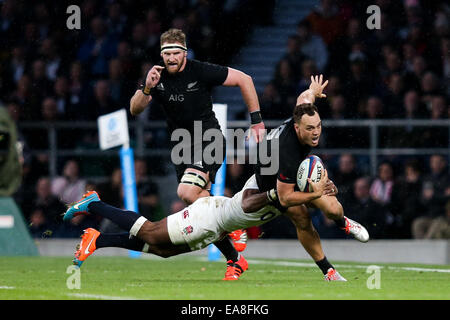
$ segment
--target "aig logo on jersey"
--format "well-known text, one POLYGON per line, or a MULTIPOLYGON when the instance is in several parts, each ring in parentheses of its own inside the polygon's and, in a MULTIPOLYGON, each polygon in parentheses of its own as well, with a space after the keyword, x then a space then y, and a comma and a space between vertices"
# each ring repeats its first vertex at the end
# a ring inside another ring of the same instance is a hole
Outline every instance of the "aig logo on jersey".
POLYGON ((184 100, 184 95, 182 94, 171 94, 169 100, 170 101, 179 102, 183 102, 184 100))

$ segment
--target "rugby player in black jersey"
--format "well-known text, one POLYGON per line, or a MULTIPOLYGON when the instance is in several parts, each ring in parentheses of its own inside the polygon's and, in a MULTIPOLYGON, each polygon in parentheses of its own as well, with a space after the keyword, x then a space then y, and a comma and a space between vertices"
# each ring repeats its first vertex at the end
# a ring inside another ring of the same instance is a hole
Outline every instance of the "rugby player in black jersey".
POLYGON ((277 199, 286 214, 293 222, 296 227, 298 239, 322 271, 328 280, 345 280, 327 260, 322 249, 319 236, 312 223, 306 206, 320 209, 328 218, 334 220, 336 225, 362 242, 366 242, 370 239, 367 230, 360 224, 344 216, 344 209, 336 197, 337 189, 330 180, 331 192, 313 200, 305 202, 311 194, 300 191, 297 185, 297 174, 300 163, 304 160, 314 147, 318 146, 322 130, 322 122, 317 108, 314 104, 316 98, 324 98, 323 90, 329 81, 322 82, 324 77, 320 76, 311 77, 311 84, 309 88, 300 94, 293 112, 293 117, 287 120, 280 126, 269 133, 266 137, 268 145, 278 139, 278 174, 264 174, 264 168, 270 165, 257 164, 255 171, 257 183, 260 191, 267 191, 267 196, 273 200, 277 199))
MULTIPOLYGON (((149 104, 152 99, 156 100, 163 108, 167 117, 168 128, 171 135, 177 129, 187 129, 192 137, 200 124, 202 134, 209 129, 221 130, 212 108, 212 101, 211 92, 213 87, 221 85, 239 87, 250 114, 251 122, 250 135, 254 137, 257 143, 261 141, 265 132, 256 91, 251 77, 236 69, 188 59, 185 34, 180 29, 170 29, 161 35, 160 42, 163 65, 154 65, 149 71, 142 88, 136 91, 130 102, 130 110, 132 115, 136 115, 142 112, 149 104)), ((209 190, 226 154, 225 137, 220 133, 222 141, 215 141, 211 143, 222 143, 222 155, 221 160, 208 163, 203 159, 203 151, 211 142, 195 141, 189 145, 191 157, 190 161, 175 165, 178 182, 177 194, 186 204, 190 204, 199 198, 211 195, 209 190)), ((236 250, 243 251, 246 245, 247 236, 245 230, 237 230, 230 235, 234 242, 235 249, 227 237, 216 245, 226 258, 229 266, 238 261, 240 256, 236 250)), ((172 141, 172 150, 175 145, 172 141)))

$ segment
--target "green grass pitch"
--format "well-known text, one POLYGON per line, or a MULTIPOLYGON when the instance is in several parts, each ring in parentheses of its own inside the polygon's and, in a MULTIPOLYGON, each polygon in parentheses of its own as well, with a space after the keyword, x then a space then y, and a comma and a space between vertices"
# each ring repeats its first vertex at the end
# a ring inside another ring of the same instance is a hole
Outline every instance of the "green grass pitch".
POLYGON ((74 274, 66 272, 71 263, 71 257, 0 257, 0 300, 41 300, 108 299, 185 300, 288 300, 323 299, 404 300, 450 299, 450 266, 442 266, 394 264, 377 264, 380 268, 379 278, 380 288, 369 289, 366 282, 375 283, 368 278, 375 273, 367 273, 368 264, 332 261, 339 271, 349 282, 325 282, 319 269, 310 261, 288 260, 248 259, 250 266, 249 270, 243 274, 239 281, 221 281, 225 271, 225 261, 209 262, 203 257, 189 255, 166 259, 141 257, 141 258, 91 256, 80 269, 80 289, 69 289, 67 285, 68 278, 74 274))

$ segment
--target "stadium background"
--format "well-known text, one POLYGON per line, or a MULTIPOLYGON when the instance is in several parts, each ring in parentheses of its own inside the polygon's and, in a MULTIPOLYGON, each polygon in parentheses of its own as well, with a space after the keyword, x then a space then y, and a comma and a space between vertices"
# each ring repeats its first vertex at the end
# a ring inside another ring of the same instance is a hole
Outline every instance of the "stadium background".
MULTIPOLYGON (((443 1, 357 1, 255 1, 184 1, 180 0, 158 1, 81 1, 81 30, 67 30, 66 25, 68 1, 35 1, 31 3, 8 0, 1 2, 0 21, 0 101, 16 124, 21 145, 22 184, 13 195, 34 238, 78 237, 86 226, 95 226, 105 231, 118 229, 107 221, 80 217, 64 224, 60 217, 65 204, 79 199, 86 189, 97 188, 103 200, 119 207, 123 206, 118 155, 116 151, 99 152, 96 117, 128 106, 130 98, 150 67, 159 61, 159 35, 170 27, 180 28, 187 33, 189 57, 235 67, 252 76, 259 95, 262 114, 268 128, 289 117, 297 95, 306 88, 311 74, 323 73, 329 84, 326 90, 327 98, 317 103, 325 125, 318 154, 322 157, 340 191, 338 196, 344 206, 346 215, 366 225, 374 239, 450 238, 449 116, 450 72, 449 6, 443 1), (366 26, 367 6, 377 4, 381 10, 381 30, 369 30, 366 26)), ((159 106, 154 105, 137 118, 129 116, 132 144, 136 151, 136 173, 140 212, 151 220, 158 220, 184 206, 176 200, 174 170, 170 163, 163 115, 159 106)), ((244 128, 248 126, 246 110, 239 92, 229 88, 217 88, 213 102, 229 104, 229 122, 244 128)), ((288 220, 282 218, 260 228, 253 228, 248 232, 252 238, 296 238, 295 230, 288 220)), ((252 167, 229 162, 227 169, 227 196, 237 192, 251 173, 252 167)), ((345 237, 319 212, 311 212, 315 226, 323 239, 345 237)))

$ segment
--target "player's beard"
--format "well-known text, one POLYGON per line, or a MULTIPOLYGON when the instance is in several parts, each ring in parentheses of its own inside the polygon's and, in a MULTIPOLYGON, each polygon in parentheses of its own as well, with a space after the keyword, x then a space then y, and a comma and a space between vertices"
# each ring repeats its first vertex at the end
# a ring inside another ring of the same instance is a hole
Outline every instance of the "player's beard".
POLYGON ((181 68, 183 64, 184 60, 183 58, 182 60, 175 65, 176 64, 172 64, 166 63, 166 70, 167 70, 169 74, 174 74, 180 71, 181 68))

